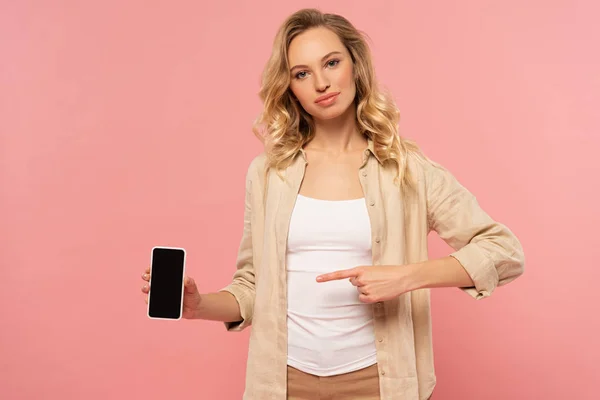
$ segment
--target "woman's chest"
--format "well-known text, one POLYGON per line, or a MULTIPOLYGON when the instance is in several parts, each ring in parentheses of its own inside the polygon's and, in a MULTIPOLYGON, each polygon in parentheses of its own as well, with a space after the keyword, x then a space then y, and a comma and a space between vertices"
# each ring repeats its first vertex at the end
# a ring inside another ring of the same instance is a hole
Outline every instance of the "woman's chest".
POLYGON ((360 198, 364 196, 364 191, 361 185, 359 172, 362 164, 359 157, 347 157, 336 159, 332 159, 324 157, 313 157, 313 161, 307 164, 303 175, 301 184, 299 189, 299 193, 308 197, 329 200, 343 200, 360 198))

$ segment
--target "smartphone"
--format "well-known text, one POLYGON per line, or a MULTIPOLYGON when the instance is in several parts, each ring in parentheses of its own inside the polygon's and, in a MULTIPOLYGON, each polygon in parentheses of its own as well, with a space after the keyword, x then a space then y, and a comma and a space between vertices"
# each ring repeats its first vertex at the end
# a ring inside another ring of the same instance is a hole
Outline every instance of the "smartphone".
POLYGON ((152 248, 151 257, 150 287, 148 301, 147 316, 152 319, 177 320, 181 319, 183 307, 184 284, 186 251, 182 248, 156 246, 152 248))

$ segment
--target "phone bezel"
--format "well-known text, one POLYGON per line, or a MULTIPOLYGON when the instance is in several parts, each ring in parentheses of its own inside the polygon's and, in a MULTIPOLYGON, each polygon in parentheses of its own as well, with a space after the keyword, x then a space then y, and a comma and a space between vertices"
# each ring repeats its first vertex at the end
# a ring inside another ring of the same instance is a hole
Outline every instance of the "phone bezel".
POLYGON ((148 319, 163 320, 176 321, 182 319, 183 308, 184 290, 184 284, 186 269, 186 258, 187 254, 185 249, 181 247, 161 246, 154 246, 151 250, 150 272, 150 276, 149 285, 150 289, 148 294, 147 315, 148 319), (182 285, 181 290, 181 300, 179 314, 179 318, 173 318, 155 317, 150 315, 150 306, 151 298, 150 294, 151 290, 152 272, 153 261, 154 251, 158 249, 159 250, 176 250, 183 251, 183 271, 181 285, 182 285))

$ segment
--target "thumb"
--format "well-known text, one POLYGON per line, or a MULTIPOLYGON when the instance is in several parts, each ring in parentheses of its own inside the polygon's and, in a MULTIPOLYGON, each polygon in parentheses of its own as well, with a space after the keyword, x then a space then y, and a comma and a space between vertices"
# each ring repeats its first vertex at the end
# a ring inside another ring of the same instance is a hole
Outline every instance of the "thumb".
POLYGON ((194 280, 190 277, 185 277, 184 282, 185 292, 191 294, 192 294, 197 292, 197 288, 194 280))

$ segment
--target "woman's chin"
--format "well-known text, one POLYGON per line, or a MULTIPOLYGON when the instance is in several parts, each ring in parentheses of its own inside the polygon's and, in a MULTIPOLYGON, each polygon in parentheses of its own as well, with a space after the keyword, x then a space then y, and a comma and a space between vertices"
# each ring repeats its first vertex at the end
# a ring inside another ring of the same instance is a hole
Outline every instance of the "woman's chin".
POLYGON ((348 107, 343 108, 343 106, 337 104, 333 106, 325 109, 316 110, 312 115, 314 119, 319 120, 332 120, 340 117, 344 115, 345 113, 350 111, 348 107))

